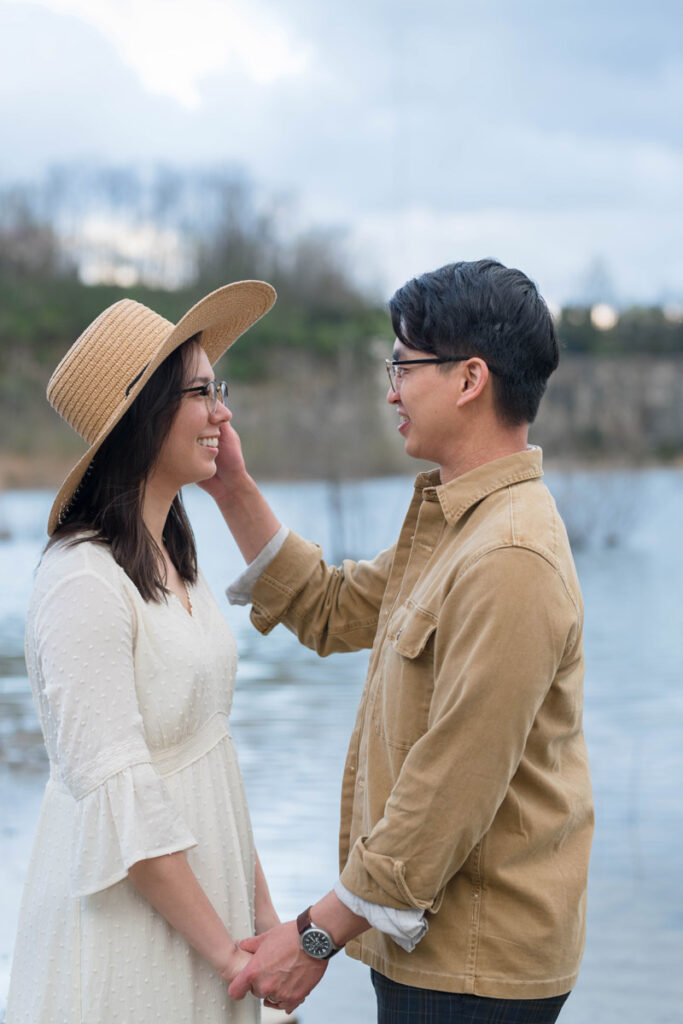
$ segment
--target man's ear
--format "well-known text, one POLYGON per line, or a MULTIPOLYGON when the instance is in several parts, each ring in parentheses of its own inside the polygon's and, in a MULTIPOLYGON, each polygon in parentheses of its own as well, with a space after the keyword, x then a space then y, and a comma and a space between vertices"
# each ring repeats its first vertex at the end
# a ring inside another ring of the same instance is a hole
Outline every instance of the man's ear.
POLYGON ((461 364, 461 369, 459 385, 460 392, 456 403, 460 408, 481 395, 489 380, 490 372, 484 360, 477 357, 474 357, 461 364))

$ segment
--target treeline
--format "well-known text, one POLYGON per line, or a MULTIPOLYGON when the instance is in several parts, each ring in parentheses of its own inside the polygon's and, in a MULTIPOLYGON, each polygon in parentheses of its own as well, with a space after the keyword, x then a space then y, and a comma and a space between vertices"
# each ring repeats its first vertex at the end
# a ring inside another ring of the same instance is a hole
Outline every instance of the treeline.
MULTIPOLYGON (((395 419, 381 398, 386 384, 380 363, 393 338, 382 297, 365 292, 345 260, 343 237, 333 231, 300 232, 291 196, 263 198, 244 176, 234 171, 194 172, 161 168, 149 174, 130 169, 77 167, 58 168, 37 184, 0 190, 0 487, 56 485, 83 444, 50 409, 44 397, 47 378, 69 346, 104 307, 127 295, 141 301, 174 322, 201 296, 227 282, 247 278, 270 280, 279 292, 277 305, 227 356, 227 364, 217 372, 241 383, 231 393, 230 404, 253 469, 264 478, 324 477, 333 482, 349 477, 407 471, 402 446, 396 443, 395 419)), ((558 314, 559 335, 567 357, 554 376, 535 431, 547 454, 567 458, 613 458, 628 450, 639 458, 677 457, 683 448, 683 321, 676 308, 635 308, 618 311, 593 305, 567 307, 558 314), (658 356, 645 373, 643 354, 658 356)))
MULTIPOLYGON (((319 389, 316 425, 302 434, 310 438, 312 429, 325 444, 319 461, 331 466, 343 423, 347 438, 362 420, 362 408, 353 404, 366 381, 375 396, 378 351, 388 351, 392 330, 380 297, 365 292, 345 261, 342 236, 332 231, 302 232, 296 229, 295 202, 290 196, 262 198, 252 183, 237 171, 183 171, 161 167, 150 173, 128 168, 58 167, 37 184, 0 189, 0 452, 21 454, 66 451, 75 444, 73 435, 56 421, 43 398, 48 376, 68 347, 103 308, 125 295, 141 301, 174 322, 200 297, 228 281, 262 277, 278 289, 277 305, 229 354, 230 378, 270 383, 268 401, 275 407, 281 394, 303 404, 312 402, 313 383, 319 389), (324 437, 320 423, 330 424, 331 437, 324 437)), ((683 353, 683 318, 673 309, 639 307, 612 313, 613 324, 595 317, 595 307, 563 308, 558 317, 559 336, 566 354, 609 356, 683 353)), ((366 446, 374 425, 367 424, 359 444, 366 446)), ((383 466, 383 450, 375 458, 383 466)))
POLYGON ((228 281, 250 278, 268 279, 279 293, 275 309, 251 330, 248 344, 236 346, 230 357, 231 375, 246 378, 276 372, 286 351, 309 352, 325 361, 343 347, 362 360, 367 357, 367 339, 378 335, 390 338, 388 319, 379 302, 363 293, 344 263, 340 238, 332 231, 299 232, 287 230, 290 206, 284 199, 258 202, 255 189, 238 172, 182 173, 162 168, 149 177, 131 169, 68 168, 54 171, 38 185, 9 188, 0 193, 0 375, 4 399, 55 364, 68 345, 101 310, 125 295, 148 305, 174 322, 199 298, 228 281), (8 386, 7 373, 23 370, 23 384, 14 377, 8 386))
POLYGON ((562 309, 557 320, 557 327, 563 350, 569 353, 601 355, 664 354, 683 353, 683 310, 658 307, 635 306, 621 311, 613 326, 608 328, 596 326, 593 319, 593 310, 586 306, 570 306, 562 309))
MULTIPOLYGON (((201 171, 159 167, 151 171, 129 168, 71 165, 54 168, 39 183, 4 188, 0 193, 0 375, 17 362, 49 367, 101 308, 125 295, 140 300, 174 321, 202 295, 228 281, 260 277, 273 283, 279 293, 275 309, 250 333, 249 344, 238 346, 231 355, 231 373, 248 379, 274 372, 287 350, 310 352, 327 361, 341 348, 362 360, 367 356, 369 338, 391 338, 388 319, 379 296, 367 294, 358 284, 363 274, 352 274, 343 256, 343 238, 332 230, 302 233, 294 228, 296 200, 287 196, 263 198, 241 171, 224 169, 201 171)), ((616 354, 683 352, 683 316, 669 309, 637 307, 622 310, 610 328, 598 324, 588 305, 562 308, 557 321, 563 348, 569 353, 616 354)))

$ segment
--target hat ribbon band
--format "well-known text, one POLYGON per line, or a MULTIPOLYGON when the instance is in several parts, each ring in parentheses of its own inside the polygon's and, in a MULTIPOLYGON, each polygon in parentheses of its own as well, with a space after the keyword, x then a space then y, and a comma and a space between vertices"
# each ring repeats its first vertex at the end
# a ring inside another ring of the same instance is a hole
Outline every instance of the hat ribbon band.
POLYGON ((142 376, 145 372, 149 365, 149 361, 136 376, 133 380, 127 387, 125 393, 126 399, 132 389, 142 376))

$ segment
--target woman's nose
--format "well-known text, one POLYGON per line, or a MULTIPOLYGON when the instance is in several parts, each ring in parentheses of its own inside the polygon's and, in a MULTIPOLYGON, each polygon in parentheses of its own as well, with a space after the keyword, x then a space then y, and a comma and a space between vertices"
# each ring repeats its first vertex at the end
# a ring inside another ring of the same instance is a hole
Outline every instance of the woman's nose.
POLYGON ((224 422, 229 422, 232 418, 232 413, 228 406, 224 404, 219 398, 217 401, 216 407, 212 415, 212 419, 219 423, 224 422))

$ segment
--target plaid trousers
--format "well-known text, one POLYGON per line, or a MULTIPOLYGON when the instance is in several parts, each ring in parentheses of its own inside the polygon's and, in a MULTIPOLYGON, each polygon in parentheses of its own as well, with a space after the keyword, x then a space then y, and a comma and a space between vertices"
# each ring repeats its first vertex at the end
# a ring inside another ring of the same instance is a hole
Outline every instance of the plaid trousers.
POLYGON ((538 999, 496 999, 466 994, 445 992, 408 986, 393 981, 371 969, 371 975, 377 998, 378 1008, 378 1024, 554 1024, 569 993, 555 997, 538 999))

